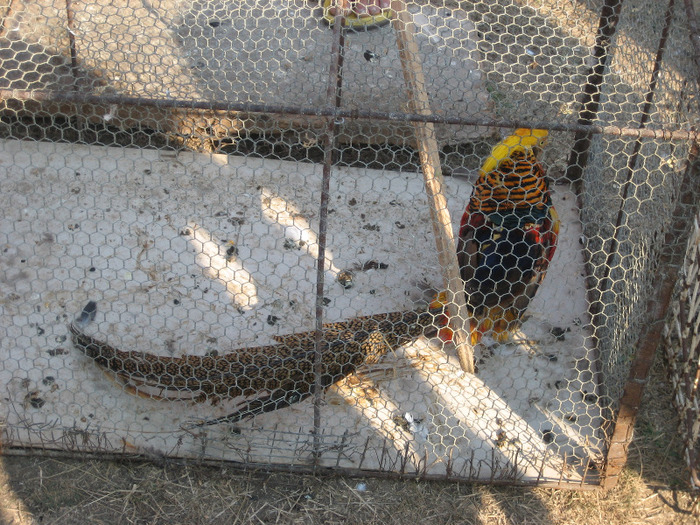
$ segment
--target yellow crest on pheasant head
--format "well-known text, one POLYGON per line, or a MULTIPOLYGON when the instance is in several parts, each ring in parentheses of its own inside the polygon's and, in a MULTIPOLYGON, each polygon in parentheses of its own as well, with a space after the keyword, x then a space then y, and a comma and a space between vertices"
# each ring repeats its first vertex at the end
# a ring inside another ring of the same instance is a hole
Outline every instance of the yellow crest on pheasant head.
POLYGON ((548 135, 548 130, 540 129, 518 128, 514 133, 497 144, 492 150, 490 155, 486 159, 480 169, 480 175, 486 174, 491 172, 498 167, 503 160, 510 157, 515 151, 526 151, 541 148, 545 145, 548 135))

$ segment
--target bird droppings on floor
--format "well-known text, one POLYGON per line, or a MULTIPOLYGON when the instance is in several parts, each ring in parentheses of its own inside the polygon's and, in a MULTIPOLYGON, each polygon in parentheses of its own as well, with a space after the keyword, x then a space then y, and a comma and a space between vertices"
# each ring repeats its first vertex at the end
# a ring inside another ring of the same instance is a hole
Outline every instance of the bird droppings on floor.
MULTIPOLYGON (((463 374, 453 348, 435 339, 418 339, 331 387, 317 404, 323 427, 314 435, 314 399, 234 425, 217 425, 193 430, 185 427, 191 421, 231 413, 232 403, 169 402, 135 396, 71 346, 67 326, 90 299, 98 303, 97 318, 89 333, 116 347, 168 356, 224 354, 237 348, 272 344, 272 336, 314 329, 321 166, 309 164, 226 156, 12 141, 0 142, 0 204, 5 211, 0 221, 0 323, 6 335, 0 343, 5 359, 0 367, 5 445, 126 453, 155 451, 168 456, 227 460, 258 464, 309 465, 317 458, 321 466, 485 479, 504 478, 525 481, 580 481, 602 457, 604 410, 589 330, 576 199, 562 186, 555 186, 553 198, 562 220, 559 246, 542 287, 527 312, 527 319, 511 344, 498 344, 486 337, 477 352, 480 358, 478 375, 463 374)), ((326 322, 415 307, 426 296, 422 289, 442 287, 421 174, 336 167, 332 174, 323 305, 326 322)), ((447 178, 445 189, 455 227, 472 189, 466 178, 447 178)))

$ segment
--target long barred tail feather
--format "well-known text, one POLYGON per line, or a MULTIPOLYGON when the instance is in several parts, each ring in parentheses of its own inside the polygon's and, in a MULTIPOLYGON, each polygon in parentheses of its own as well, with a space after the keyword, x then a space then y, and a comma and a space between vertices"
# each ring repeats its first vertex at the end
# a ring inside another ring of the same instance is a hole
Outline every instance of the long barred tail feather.
MULTIPOLYGON (((215 403, 225 398, 245 398, 237 411, 222 418, 203 421, 201 425, 215 424, 219 422, 234 422, 294 404, 313 394, 316 383, 316 331, 274 337, 278 344, 239 349, 220 356, 186 355, 178 358, 161 356, 144 352, 119 350, 85 333, 85 328, 95 318, 96 304, 90 301, 70 327, 73 345, 102 367, 129 383, 130 387, 140 396, 146 388, 191 395, 187 397, 156 396, 152 394, 147 397, 160 399, 205 401, 209 400, 215 403)), ((325 388, 352 373, 361 365, 375 362, 391 349, 434 331, 437 319, 443 312, 441 305, 425 310, 377 314, 324 325, 321 334, 320 387, 325 388)))

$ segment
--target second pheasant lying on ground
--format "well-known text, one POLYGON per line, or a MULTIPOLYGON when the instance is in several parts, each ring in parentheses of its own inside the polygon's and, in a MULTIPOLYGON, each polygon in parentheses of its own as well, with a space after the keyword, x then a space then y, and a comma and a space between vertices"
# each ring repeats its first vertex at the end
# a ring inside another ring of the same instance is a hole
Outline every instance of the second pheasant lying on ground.
POLYGON ((167 357, 141 352, 119 350, 86 334, 83 329, 94 319, 97 304, 91 301, 86 306, 78 319, 70 325, 73 343, 78 349, 131 385, 134 392, 139 393, 146 389, 158 389, 166 395, 149 396, 160 399, 188 400, 217 402, 226 398, 244 398, 237 411, 224 417, 203 421, 202 425, 239 421, 252 416, 290 406, 311 396, 317 387, 326 388, 352 373, 361 365, 373 363, 389 351, 434 329, 436 315, 441 315, 442 309, 386 313, 356 318, 349 321, 325 324, 321 332, 320 347, 320 360, 316 358, 316 335, 314 331, 273 337, 279 344, 242 349, 220 356, 201 356, 189 355, 179 358, 167 357))

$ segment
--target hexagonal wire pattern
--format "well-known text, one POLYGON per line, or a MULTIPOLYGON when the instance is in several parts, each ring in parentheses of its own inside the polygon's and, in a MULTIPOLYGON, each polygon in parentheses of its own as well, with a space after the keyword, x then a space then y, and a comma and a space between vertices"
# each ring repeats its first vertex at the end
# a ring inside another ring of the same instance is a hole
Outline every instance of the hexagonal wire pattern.
POLYGON ((393 25, 357 31, 328 27, 321 6, 300 0, 182 1, 90 0, 40 3, 12 0, 4 9, 0 34, 1 147, 0 216, 0 333, 4 452, 36 448, 65 452, 176 457, 306 471, 329 468, 342 472, 498 482, 587 486, 614 481, 624 461, 648 352, 654 352, 670 295, 665 292, 699 192, 692 172, 698 86, 685 7, 680 2, 546 1, 417 2, 407 6, 429 106, 419 108, 409 93, 393 25), (561 222, 557 249, 541 286, 511 339, 500 343, 488 335, 475 347, 478 373, 462 372, 453 345, 433 333, 440 319, 426 314, 427 305, 446 284, 436 248, 435 218, 427 204, 416 130, 433 128, 444 179, 440 190, 456 232, 481 164, 497 141, 519 126, 550 130, 541 158, 561 222))

